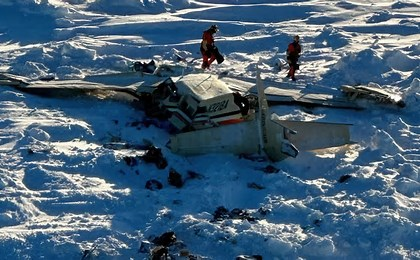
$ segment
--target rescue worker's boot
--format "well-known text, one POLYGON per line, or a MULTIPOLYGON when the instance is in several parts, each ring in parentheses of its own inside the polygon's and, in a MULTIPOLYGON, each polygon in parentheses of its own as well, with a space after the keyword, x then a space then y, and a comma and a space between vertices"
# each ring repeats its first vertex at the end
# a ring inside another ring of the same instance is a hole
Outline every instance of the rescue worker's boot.
POLYGON ((209 67, 209 66, 208 62, 203 62, 201 67, 204 71, 204 69, 208 69, 209 67))

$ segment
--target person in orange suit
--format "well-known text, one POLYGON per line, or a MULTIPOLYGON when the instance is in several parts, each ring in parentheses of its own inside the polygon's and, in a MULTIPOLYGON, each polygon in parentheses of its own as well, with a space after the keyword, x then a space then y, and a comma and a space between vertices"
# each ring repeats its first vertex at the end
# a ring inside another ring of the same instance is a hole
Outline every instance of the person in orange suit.
POLYGON ((289 77, 294 81, 296 81, 295 75, 295 71, 299 69, 299 65, 297 63, 300 56, 301 51, 301 47, 299 43, 299 37, 297 34, 294 38, 293 42, 291 42, 288 46, 286 54, 287 54, 287 61, 290 67, 289 71, 287 75, 288 79, 289 77))
POLYGON ((202 65, 202 69, 209 69, 214 60, 217 60, 218 64, 222 63, 224 59, 222 55, 219 52, 217 47, 215 46, 214 41, 214 34, 219 31, 217 25, 213 25, 208 29, 203 32, 203 34, 200 49, 200 51, 202 55, 203 61, 202 65))

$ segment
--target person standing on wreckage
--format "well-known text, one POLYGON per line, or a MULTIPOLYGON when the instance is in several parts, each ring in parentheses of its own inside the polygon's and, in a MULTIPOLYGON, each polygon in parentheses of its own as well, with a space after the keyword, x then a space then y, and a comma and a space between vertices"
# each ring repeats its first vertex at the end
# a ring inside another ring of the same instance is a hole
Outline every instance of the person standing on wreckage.
POLYGON ((217 60, 218 65, 224 61, 224 58, 220 53, 214 43, 214 34, 219 31, 218 30, 218 26, 213 24, 210 28, 203 32, 202 39, 200 47, 200 51, 202 55, 203 61, 202 65, 202 69, 209 69, 213 61, 217 60))
POLYGON ((287 52, 286 50, 287 57, 287 61, 290 67, 287 77, 293 79, 291 80, 296 81, 295 75, 295 71, 299 69, 299 65, 297 63, 300 56, 301 51, 301 47, 299 43, 299 39, 301 38, 297 35, 293 37, 294 41, 288 45, 287 52))

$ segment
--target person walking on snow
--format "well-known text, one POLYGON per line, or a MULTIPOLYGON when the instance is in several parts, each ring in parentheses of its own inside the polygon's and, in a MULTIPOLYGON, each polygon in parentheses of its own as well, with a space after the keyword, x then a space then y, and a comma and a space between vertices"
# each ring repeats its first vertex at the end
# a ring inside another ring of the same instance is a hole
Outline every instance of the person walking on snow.
POLYGON ((294 37, 294 41, 288 45, 287 52, 286 51, 287 57, 287 61, 290 67, 287 77, 289 77, 294 81, 296 80, 295 75, 295 71, 299 69, 299 67, 297 63, 300 56, 301 51, 301 47, 299 43, 299 36, 297 35, 295 36, 294 37))
POLYGON ((213 36, 218 30, 218 29, 217 25, 212 25, 210 28, 203 32, 203 34, 200 49, 203 58, 202 69, 208 69, 214 60, 217 60, 218 64, 222 63, 224 59, 222 55, 219 52, 217 48, 214 43, 214 36, 213 36))

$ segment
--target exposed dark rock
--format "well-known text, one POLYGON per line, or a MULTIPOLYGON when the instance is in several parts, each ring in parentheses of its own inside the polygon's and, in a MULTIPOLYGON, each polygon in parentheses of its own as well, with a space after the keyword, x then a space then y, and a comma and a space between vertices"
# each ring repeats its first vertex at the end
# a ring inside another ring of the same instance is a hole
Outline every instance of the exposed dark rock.
POLYGON ((164 233, 160 236, 152 240, 152 241, 154 244, 166 247, 170 246, 175 243, 177 239, 175 234, 173 231, 169 231, 164 233))
POLYGON ((352 176, 347 174, 342 176, 341 176, 338 181, 340 183, 342 183, 348 181, 352 176))
POLYGON ((274 173, 278 173, 279 171, 280 170, 271 165, 266 166, 263 170, 265 173, 271 173, 269 174, 274 173))
POLYGON ((182 175, 177 172, 172 168, 169 170, 168 181, 169 184, 178 188, 181 188, 183 185, 182 175))
POLYGON ((145 188, 153 191, 162 189, 163 187, 163 186, 159 181, 152 179, 146 182, 145 188))
POLYGON ((142 159, 146 162, 151 163, 155 163, 158 169, 162 169, 166 168, 168 164, 161 151, 161 149, 154 146, 150 146, 146 152, 142 157, 142 159))
POLYGON ((151 260, 164 260, 169 259, 168 256, 168 248, 163 246, 158 246, 154 248, 153 247, 151 254, 151 260))

